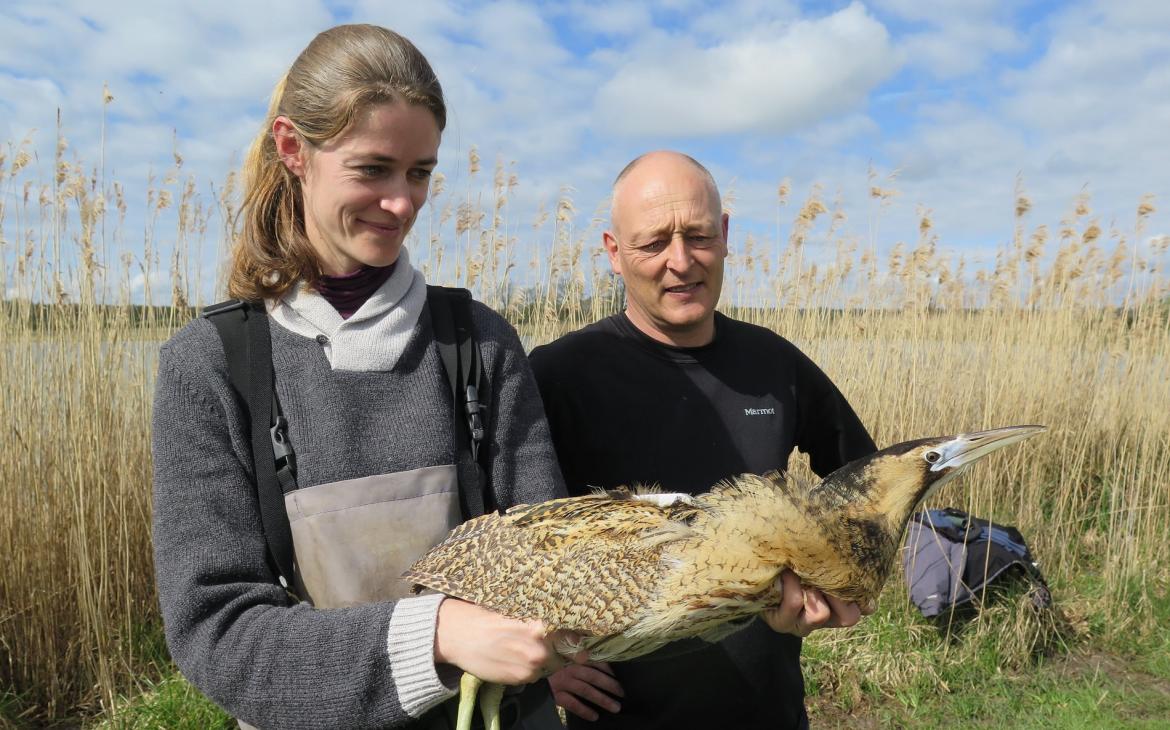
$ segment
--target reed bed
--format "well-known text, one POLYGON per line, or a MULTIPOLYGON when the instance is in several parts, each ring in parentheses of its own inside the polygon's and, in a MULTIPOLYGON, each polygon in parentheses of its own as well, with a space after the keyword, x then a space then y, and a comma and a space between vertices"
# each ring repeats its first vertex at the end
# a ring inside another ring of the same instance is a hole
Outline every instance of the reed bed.
MULTIPOLYGON (((1158 628, 1150 605, 1166 596, 1170 575, 1164 548, 1170 539, 1170 294, 1164 269, 1170 240, 1144 231, 1155 202, 1142 199, 1127 230, 1103 229, 1084 196, 1074 201, 1064 221, 1032 226, 1026 192, 1017 190, 1015 222, 993 266, 979 268, 944 252, 926 208, 908 241, 886 254, 845 232, 841 209, 812 189, 782 227, 792 189, 784 182, 778 188, 776 236, 733 240, 722 307, 735 316, 764 325, 797 343, 835 379, 881 444, 917 437, 1019 423, 1045 423, 1051 432, 978 467, 935 499, 1017 525, 1029 538, 1062 602, 1076 601, 1068 592, 1089 578, 1102 586, 1088 611, 1098 632, 1152 632, 1158 628)), ((202 290, 200 241, 229 240, 236 195, 231 177, 205 202, 176 154, 174 167, 152 183, 144 203, 144 242, 136 254, 110 258, 109 249, 125 250, 127 202, 119 185, 69 159, 67 142, 61 138, 49 181, 37 179, 24 144, 0 149, 0 376, 5 394, 0 410, 0 701, 43 720, 118 707, 120 697, 165 673, 151 564, 149 427, 153 370, 158 344, 193 315, 202 290), (158 301, 150 284, 161 278, 170 282, 170 301, 158 301), (135 278, 146 280, 145 302, 131 296, 135 278)), ((414 258, 431 280, 467 286, 511 319, 530 347, 620 309, 622 292, 599 248, 605 200, 583 228, 568 188, 534 218, 518 215, 508 202, 518 181, 509 166, 497 162, 489 183, 474 148, 467 161, 466 190, 451 190, 440 174, 410 242, 414 258)), ((856 672, 894 680, 917 671, 880 648, 877 633, 865 629, 829 637, 856 672)), ((1043 644, 1036 621, 1008 611, 1002 643, 1043 644)), ((901 587, 894 586, 883 617, 918 635, 901 587)), ((874 178, 872 230, 894 191, 874 178)))

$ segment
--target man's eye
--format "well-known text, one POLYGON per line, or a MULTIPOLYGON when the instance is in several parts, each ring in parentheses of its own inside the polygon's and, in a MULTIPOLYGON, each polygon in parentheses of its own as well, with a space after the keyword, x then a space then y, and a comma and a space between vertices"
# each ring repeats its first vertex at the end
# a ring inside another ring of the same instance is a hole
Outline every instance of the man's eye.
POLYGON ((644 251, 654 252, 663 250, 666 246, 666 242, 660 239, 656 239, 642 244, 639 248, 644 251))

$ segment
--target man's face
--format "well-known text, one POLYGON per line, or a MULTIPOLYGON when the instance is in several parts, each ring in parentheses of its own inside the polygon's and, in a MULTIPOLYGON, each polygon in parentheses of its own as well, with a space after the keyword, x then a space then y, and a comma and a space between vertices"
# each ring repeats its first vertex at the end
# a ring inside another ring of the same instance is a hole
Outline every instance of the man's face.
POLYGON ((636 327, 656 340, 678 346, 697 346, 709 343, 714 335, 714 311, 720 295, 727 247, 728 216, 722 213, 719 198, 708 178, 683 157, 658 152, 642 161, 619 183, 614 195, 613 230, 605 233, 604 241, 614 272, 624 277, 627 299, 627 314, 636 327))

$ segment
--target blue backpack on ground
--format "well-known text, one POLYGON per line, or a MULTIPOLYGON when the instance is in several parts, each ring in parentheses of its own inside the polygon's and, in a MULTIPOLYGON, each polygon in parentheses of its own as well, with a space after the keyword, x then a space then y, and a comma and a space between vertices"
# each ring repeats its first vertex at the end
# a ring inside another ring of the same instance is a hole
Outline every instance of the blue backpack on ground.
POLYGON ((1032 583, 1032 602, 1038 609, 1051 606, 1051 596, 1046 583, 1022 535, 1012 526, 995 524, 953 508, 926 510, 915 514, 908 525, 903 555, 903 563, 911 600, 927 618, 933 617, 953 607, 970 602, 990 583, 1006 575, 1021 575, 1032 583))

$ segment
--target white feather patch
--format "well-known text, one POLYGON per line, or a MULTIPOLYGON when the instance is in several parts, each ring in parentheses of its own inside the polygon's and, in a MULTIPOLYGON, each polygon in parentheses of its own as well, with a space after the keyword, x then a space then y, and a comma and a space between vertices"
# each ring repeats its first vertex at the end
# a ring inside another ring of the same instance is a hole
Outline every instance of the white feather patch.
POLYGON ((694 504, 694 499, 691 495, 684 493, 652 493, 640 492, 633 495, 634 499, 648 502, 656 505, 660 507, 667 507, 677 503, 694 504))

